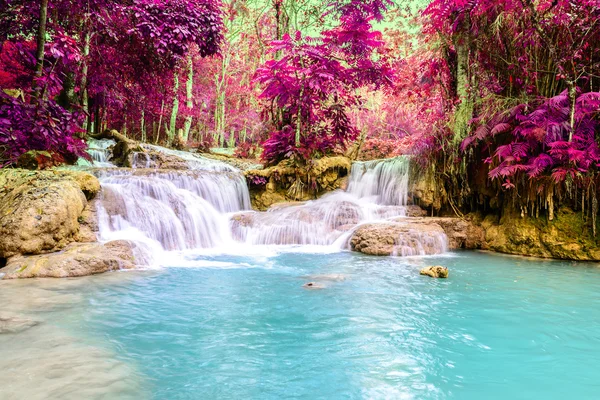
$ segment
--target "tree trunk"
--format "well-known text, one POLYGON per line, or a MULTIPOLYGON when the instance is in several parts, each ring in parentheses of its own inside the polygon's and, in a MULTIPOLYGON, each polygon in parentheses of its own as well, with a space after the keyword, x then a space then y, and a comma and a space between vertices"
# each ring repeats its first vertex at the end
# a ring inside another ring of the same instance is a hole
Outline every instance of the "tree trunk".
POLYGON ((457 95, 460 102, 455 112, 454 129, 454 142, 461 142, 468 134, 470 121, 473 117, 474 107, 474 102, 472 98, 470 87, 471 80, 469 75, 469 62, 470 44, 467 38, 463 41, 459 37, 455 44, 457 59, 457 95))
POLYGON ((174 75, 174 83, 173 94, 174 96, 171 116, 168 136, 168 140, 169 144, 172 144, 174 140, 176 132, 176 125, 179 106, 179 100, 178 96, 179 88, 179 78, 177 70, 174 75))
POLYGON ((39 24, 37 36, 36 64, 35 71, 35 76, 38 78, 42 76, 44 59, 44 52, 46 40, 46 28, 47 20, 48 4, 48 0, 41 0, 40 7, 39 24))
POLYGON ((183 142, 187 143, 192 124, 192 118, 191 111, 193 107, 193 80, 194 76, 193 67, 193 60, 191 56, 189 56, 188 63, 188 77, 186 83, 186 106, 190 115, 186 116, 184 128, 183 139, 182 137, 183 142))
POLYGON ((146 138, 145 119, 145 112, 143 109, 141 112, 141 119, 140 123, 141 133, 141 140, 142 142, 146 142, 146 138))
POLYGON ((568 93, 570 104, 570 120, 569 118, 570 123, 569 142, 572 141, 575 130, 575 114, 576 110, 577 90, 575 83, 576 82, 570 81, 567 82, 568 89, 568 93))
POLYGON ((89 61, 88 59, 90 51, 91 36, 91 32, 86 32, 84 43, 83 53, 82 76, 80 86, 80 100, 82 108, 85 113, 85 120, 84 124, 87 128, 88 133, 90 132, 89 127, 90 124, 88 122, 90 118, 89 111, 89 101, 87 87, 89 65, 89 61))
POLYGON ((162 127, 162 122, 164 110, 164 100, 162 100, 158 124, 158 128, 154 143, 157 144, 159 143, 160 136, 160 132, 162 127))

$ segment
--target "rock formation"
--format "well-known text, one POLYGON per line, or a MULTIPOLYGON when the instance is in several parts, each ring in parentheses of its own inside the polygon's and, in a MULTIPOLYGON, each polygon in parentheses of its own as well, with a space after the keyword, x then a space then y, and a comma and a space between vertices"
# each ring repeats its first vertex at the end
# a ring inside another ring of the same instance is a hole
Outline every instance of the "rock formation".
POLYGON ((430 255, 443 253, 446 249, 446 235, 442 227, 436 223, 413 223, 409 217, 407 221, 399 222, 391 222, 371 223, 360 226, 354 232, 350 240, 351 250, 370 255, 384 256, 395 255, 411 256, 412 255, 430 255))
POLYGON ((6 266, 0 272, 5 274, 3 279, 32 278, 54 278, 77 277, 92 275, 120 269, 130 269, 135 267, 134 246, 130 241, 119 240, 104 244, 96 243, 75 243, 68 246, 64 251, 37 255, 11 257, 6 266))
POLYGON ((117 269, 126 269, 135 267, 134 246, 126 241, 118 241, 101 244, 96 242, 97 220, 95 213, 95 196, 100 192, 100 184, 96 177, 85 172, 56 170, 34 171, 15 169, 0 169, 0 279, 30 278, 37 277, 68 277, 90 275, 117 269))
POLYGON ((340 156, 321 158, 302 168, 295 166, 288 160, 283 161, 277 165, 262 169, 254 169, 245 171, 250 190, 253 209, 264 211, 276 203, 295 201, 305 201, 315 199, 328 192, 338 189, 344 189, 347 183, 347 176, 351 167, 350 159, 340 156))
POLYGON ((430 266, 425 268, 420 271, 420 275, 431 276, 429 277, 436 278, 448 278, 448 269, 444 267, 440 266, 430 266))
POLYGON ((100 189, 99 181, 90 174, 72 171, 32 171, 13 169, 1 169, 0 174, 0 258, 7 258, 17 254, 38 254, 44 251, 52 251, 60 249, 73 241, 92 239, 89 231, 80 233, 80 218, 88 205, 88 199, 93 198, 100 189))

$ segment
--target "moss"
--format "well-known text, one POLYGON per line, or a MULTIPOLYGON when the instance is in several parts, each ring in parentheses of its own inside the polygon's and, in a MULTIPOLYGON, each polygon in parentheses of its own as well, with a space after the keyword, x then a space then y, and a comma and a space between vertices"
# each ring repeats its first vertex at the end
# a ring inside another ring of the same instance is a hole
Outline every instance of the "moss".
POLYGON ((528 216, 522 216, 515 212, 505 212, 499 222, 495 216, 488 215, 483 221, 482 225, 486 231, 486 239, 489 249, 503 253, 550 258, 577 260, 600 260, 600 249, 597 239, 593 237, 589 224, 584 221, 581 214, 563 206, 559 209, 551 222, 543 218, 536 218, 528 216))

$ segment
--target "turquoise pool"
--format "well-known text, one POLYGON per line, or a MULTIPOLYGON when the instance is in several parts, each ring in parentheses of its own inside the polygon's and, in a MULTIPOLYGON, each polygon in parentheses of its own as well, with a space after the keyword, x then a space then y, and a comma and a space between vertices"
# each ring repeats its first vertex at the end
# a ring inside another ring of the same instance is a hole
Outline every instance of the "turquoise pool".
POLYGON ((0 398, 17 398, 27 392, 29 397, 94 398, 217 399, 596 399, 600 392, 600 268, 595 264, 547 261, 471 252, 450 253, 439 257, 407 258, 374 258, 345 252, 330 254, 279 253, 260 256, 190 255, 185 263, 152 271, 116 273, 69 281, 0 282, 0 300, 9 311, 40 322, 24 332, 0 335, 1 369, 0 398), (450 279, 438 280, 418 275, 420 267, 441 264, 450 268, 450 279), (306 290, 301 285, 315 280, 327 287, 320 290, 306 290))

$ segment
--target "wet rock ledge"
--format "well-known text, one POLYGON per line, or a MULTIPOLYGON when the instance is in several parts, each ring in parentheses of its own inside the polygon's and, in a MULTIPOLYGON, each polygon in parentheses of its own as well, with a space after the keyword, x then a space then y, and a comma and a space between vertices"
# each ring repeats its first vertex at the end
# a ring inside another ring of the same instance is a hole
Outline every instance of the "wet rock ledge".
POLYGON ((478 225, 464 219, 445 217, 409 217, 405 218, 398 218, 390 221, 365 224, 356 229, 350 240, 351 250, 370 255, 384 256, 395 255, 417 255, 410 252, 423 251, 426 255, 439 254, 445 250, 462 249, 476 249, 485 248, 485 231, 478 225))
POLYGON ((89 275, 116 269, 133 267, 133 248, 131 243, 124 241, 101 244, 97 242, 96 231, 96 218, 94 210, 94 199, 100 190, 100 185, 96 177, 84 172, 55 170, 41 171, 33 171, 18 169, 0 169, 0 279, 47 277, 64 277, 89 275))

